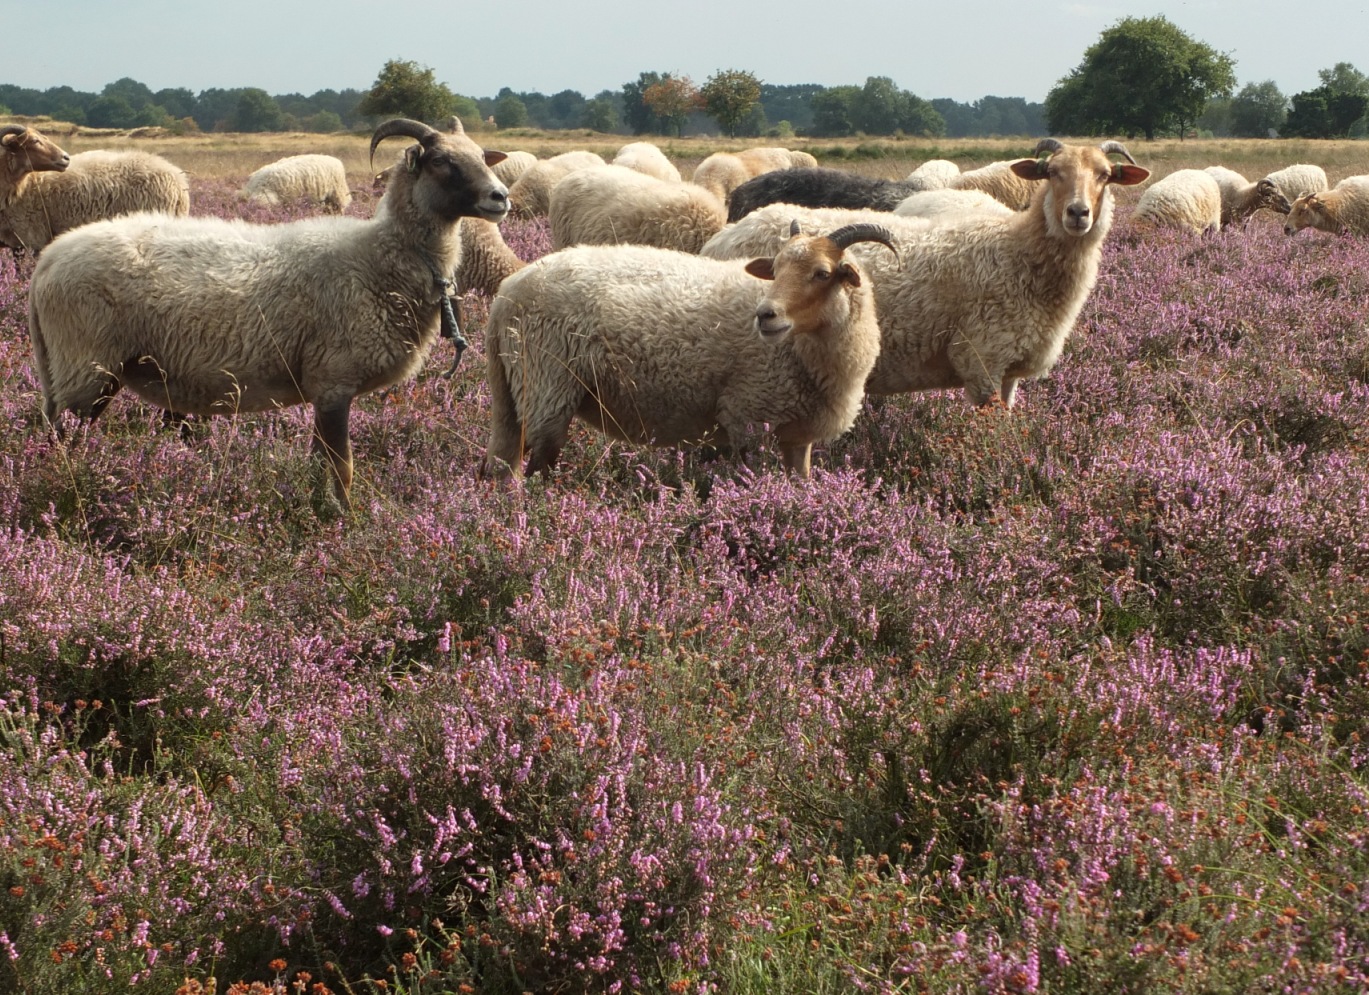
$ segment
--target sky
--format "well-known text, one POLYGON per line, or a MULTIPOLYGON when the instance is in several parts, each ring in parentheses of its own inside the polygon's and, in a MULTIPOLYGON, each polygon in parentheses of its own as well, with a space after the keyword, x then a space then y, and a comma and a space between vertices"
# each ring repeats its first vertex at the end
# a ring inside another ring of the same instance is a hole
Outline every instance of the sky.
POLYGON ((1324 0, 1305 8, 1261 0, 1196 0, 1139 8, 1119 4, 945 0, 939 3, 813 0, 755 3, 738 0, 516 0, 486 5, 463 0, 218 0, 0 0, 0 82, 41 89, 62 85, 96 93, 113 80, 129 76, 154 89, 259 87, 273 94, 370 87, 387 60, 403 59, 428 67, 458 95, 490 97, 506 86, 517 92, 576 90, 587 97, 631 83, 645 70, 689 76, 699 85, 718 70, 741 69, 770 84, 861 85, 869 76, 884 76, 921 97, 972 101, 988 94, 1040 102, 1108 27, 1125 17, 1163 15, 1193 38, 1234 57, 1238 86, 1272 79, 1286 95, 1318 86, 1317 71, 1346 60, 1369 73, 1369 0, 1324 0))

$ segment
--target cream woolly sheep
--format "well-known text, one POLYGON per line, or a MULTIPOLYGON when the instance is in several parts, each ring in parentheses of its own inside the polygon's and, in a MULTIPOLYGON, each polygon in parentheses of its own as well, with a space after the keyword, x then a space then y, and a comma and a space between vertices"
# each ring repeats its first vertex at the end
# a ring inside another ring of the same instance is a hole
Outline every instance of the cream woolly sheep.
POLYGON ((1167 175, 1143 191, 1131 218, 1135 223, 1188 230, 1199 234, 1219 231, 1222 221, 1222 195, 1217 180, 1202 169, 1181 169, 1167 175))
POLYGON ((724 226, 725 212, 722 203, 708 191, 691 183, 669 183, 621 166, 611 165, 601 168, 576 171, 558 182, 552 191, 549 214, 553 250, 575 245, 640 244, 695 253, 724 226))
POLYGON ((809 153, 777 147, 758 147, 734 152, 718 152, 710 154, 694 170, 692 182, 707 189, 725 203, 734 189, 754 177, 771 171, 794 168, 810 168, 818 166, 816 159, 809 153))
POLYGON ((932 189, 909 195, 895 207, 893 213, 899 216, 925 218, 938 221, 949 220, 978 214, 987 215, 1009 215, 1014 213, 1012 209, 987 193, 977 190, 932 189))
POLYGON ((59 234, 85 224, 140 211, 154 211, 182 217, 189 212, 189 184, 184 172, 160 156, 140 151, 95 151, 81 152, 69 158, 69 164, 64 170, 31 172, 12 188, 7 202, 0 191, 0 224, 6 245, 39 253, 59 234))
POLYGON ((1290 204, 1303 196, 1328 190, 1329 185, 1325 172, 1320 166, 1313 164, 1294 164, 1268 174, 1263 178, 1275 184, 1290 204))
POLYGON ((1330 190, 1306 195, 1295 200, 1285 222, 1285 231, 1292 235, 1302 228, 1309 227, 1338 234, 1369 235, 1369 175, 1346 177, 1330 190))
POLYGON ((520 150, 515 150, 507 154, 507 158, 491 167, 493 172, 498 179, 508 187, 512 187, 529 169, 537 163, 537 157, 531 152, 520 150))
POLYGON ((443 311, 461 247, 456 225, 463 216, 499 220, 507 211, 507 191, 488 169, 503 153, 483 150, 463 134, 442 134, 419 122, 397 119, 378 126, 370 148, 395 135, 418 140, 405 153, 406 168, 396 170, 373 219, 315 217, 286 224, 252 224, 215 218, 177 218, 140 214, 86 226, 57 238, 39 260, 30 287, 29 326, 46 418, 60 431, 59 416, 66 409, 93 420, 123 386, 170 412, 206 414, 261 411, 305 402, 314 405, 314 453, 327 461, 333 500, 346 505, 353 475, 348 418, 354 397, 409 378, 421 368, 447 320, 443 311))
POLYGON ((928 191, 948 188, 961 173, 959 166, 952 161, 941 159, 933 159, 925 162, 909 173, 905 180, 916 191, 928 191))
MULTIPOLYGON (((1104 241, 1113 220, 1111 186, 1142 183, 1150 173, 1135 164, 1110 163, 1106 153, 1128 154, 1119 142, 1106 142, 1100 147, 1068 146, 1046 139, 1039 148, 1053 150, 1048 158, 1020 160, 1013 170, 1038 188, 1029 209, 1004 216, 982 216, 906 229, 891 226, 899 260, 853 248, 873 283, 882 336, 880 357, 865 387, 873 395, 963 386, 971 402, 980 405, 997 400, 1011 408, 1020 379, 1044 376, 1053 367, 1096 280, 1104 241)), ((740 230, 750 225, 774 238, 773 224, 785 206, 775 205, 754 213, 717 237, 741 246, 740 230)), ((920 219, 890 217, 911 226, 920 219)), ((758 251, 755 241, 741 251, 758 251)))
POLYGON ((0 127, 0 213, 4 212, 11 200, 19 196, 31 176, 37 172, 49 171, 62 172, 70 166, 70 155, 35 129, 14 125, 0 127))
POLYGON ((487 331, 488 378, 491 391, 491 436, 483 472, 499 477, 522 473, 524 452, 529 456, 527 472, 547 471, 556 463, 574 417, 611 436, 642 444, 740 443, 752 424, 771 424, 788 470, 807 477, 812 443, 833 439, 850 428, 859 410, 865 379, 879 351, 879 332, 868 282, 844 250, 858 241, 890 242, 886 230, 862 225, 819 236, 793 235, 773 257, 746 262, 713 260, 645 246, 582 246, 546 255, 506 281, 492 306, 487 331))
POLYGON ((628 168, 666 182, 679 183, 682 179, 679 169, 669 160, 658 146, 650 142, 640 141, 627 144, 620 148, 612 161, 612 164, 628 168))
POLYGON ((1036 190, 1036 184, 1024 179, 1013 169, 1014 161, 997 161, 976 169, 962 172, 952 179, 948 185, 951 189, 968 190, 979 190, 990 195, 1015 211, 1024 210, 1031 202, 1036 190))
POLYGON ((1222 166, 1211 166, 1203 170, 1217 181, 1221 196, 1221 226, 1225 227, 1248 220, 1258 210, 1266 208, 1282 214, 1287 214, 1291 206, 1276 184, 1266 177, 1256 182, 1251 182, 1238 172, 1222 166))
POLYGON ((545 160, 540 160, 528 169, 510 188, 511 213, 516 217, 525 218, 544 216, 548 213, 552 188, 563 178, 573 172, 587 168, 601 167, 606 164, 602 157, 595 153, 583 150, 576 150, 557 155, 545 160))
POLYGON ((283 158, 263 166, 249 175, 239 195, 250 202, 273 205, 302 200, 334 213, 342 213, 351 202, 351 193, 348 185, 344 164, 335 156, 320 154, 302 154, 283 158))
POLYGON ((856 208, 815 208, 784 204, 775 204, 760 208, 739 221, 727 225, 701 248, 699 255, 720 260, 748 259, 772 255, 788 240, 793 222, 798 221, 805 231, 829 231, 856 225, 875 225, 886 229, 897 243, 925 232, 933 223, 927 219, 900 216, 890 212, 856 208))

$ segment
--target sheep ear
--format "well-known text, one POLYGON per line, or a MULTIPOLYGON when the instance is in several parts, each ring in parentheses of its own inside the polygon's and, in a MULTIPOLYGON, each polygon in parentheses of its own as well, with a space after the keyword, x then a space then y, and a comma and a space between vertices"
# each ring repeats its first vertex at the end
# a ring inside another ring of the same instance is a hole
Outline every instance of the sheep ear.
POLYGON ((483 155, 486 166, 493 166, 507 159, 509 154, 501 151, 489 150, 484 150, 483 155))
POLYGON ((775 278, 773 262, 773 258, 759 258, 751 261, 746 264, 745 269, 749 274, 764 280, 772 280, 775 278))
POLYGON ((862 282, 859 270, 847 262, 842 262, 837 269, 837 275, 852 287, 860 287, 862 282))
POLYGON ((1010 167, 1011 171, 1021 178, 1029 180, 1040 180, 1047 177, 1047 159, 1041 159, 1024 159, 1013 162, 1010 167))
POLYGON ((1134 185, 1145 181, 1150 175, 1150 170, 1137 165, 1121 163, 1116 163, 1112 166, 1110 182, 1120 185, 1134 185))

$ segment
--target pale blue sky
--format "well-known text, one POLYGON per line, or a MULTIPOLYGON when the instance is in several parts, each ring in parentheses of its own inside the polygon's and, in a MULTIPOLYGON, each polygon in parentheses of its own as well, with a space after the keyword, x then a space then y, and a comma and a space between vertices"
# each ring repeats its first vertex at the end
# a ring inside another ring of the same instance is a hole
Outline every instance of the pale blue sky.
POLYGON ((1235 57, 1239 84, 1273 79, 1287 95, 1318 85, 1317 71, 1346 60, 1369 73, 1369 0, 1328 0, 1306 6, 1260 0, 1195 0, 1143 8, 1107 3, 870 0, 862 3, 809 0, 751 3, 722 0, 516 0, 496 4, 399 0, 0 0, 0 81, 41 89, 64 84, 92 92, 125 75, 156 89, 258 86, 274 94, 370 86, 386 59, 403 58, 429 66, 457 93, 490 97, 505 85, 517 91, 577 90, 587 96, 634 81, 642 70, 688 74, 699 84, 718 69, 746 69, 767 83, 861 84, 869 76, 885 76, 922 97, 970 101, 989 94, 1038 100, 1079 61, 1101 31, 1125 16, 1164 15, 1193 37, 1235 57))

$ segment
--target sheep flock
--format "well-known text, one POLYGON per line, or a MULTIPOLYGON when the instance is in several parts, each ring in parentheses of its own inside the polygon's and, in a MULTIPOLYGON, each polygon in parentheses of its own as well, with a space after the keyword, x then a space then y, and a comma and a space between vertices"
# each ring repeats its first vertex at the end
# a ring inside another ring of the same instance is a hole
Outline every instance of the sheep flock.
POLYGON ((308 402, 316 411, 311 445, 322 471, 320 509, 348 509, 353 472, 348 413, 353 398, 415 377, 441 336, 463 345, 461 297, 489 301, 483 358, 491 401, 488 450, 476 473, 507 482, 530 472, 552 476, 574 421, 632 443, 744 450, 770 429, 784 470, 808 477, 812 450, 853 427, 865 396, 961 388, 973 405, 1013 408, 1021 381, 1044 376, 1060 361, 1099 273, 1110 230, 1133 242, 1160 227, 1195 237, 1276 218, 1290 236, 1307 227, 1346 237, 1369 234, 1369 176, 1346 176, 1332 188, 1322 167, 1300 162, 1252 179, 1226 167, 1147 169, 1120 142, 1069 144, 1046 138, 1016 157, 982 164, 931 159, 901 177, 818 163, 809 152, 774 147, 718 152, 690 165, 648 141, 549 156, 487 150, 454 119, 443 131, 398 118, 372 133, 370 154, 388 137, 411 141, 379 174, 351 172, 339 157, 307 151, 262 164, 240 185, 240 205, 289 205, 310 216, 279 224, 190 216, 192 177, 161 156, 124 148, 71 154, 28 125, 0 127, 0 245, 35 255, 28 326, 43 403, 35 426, 63 439, 67 411, 93 422, 122 388, 175 416, 248 413, 308 402), (500 235, 505 216, 546 227, 552 251, 533 261, 519 258, 500 235))

